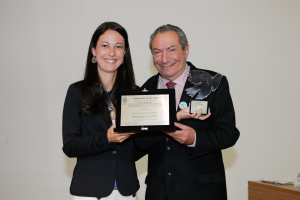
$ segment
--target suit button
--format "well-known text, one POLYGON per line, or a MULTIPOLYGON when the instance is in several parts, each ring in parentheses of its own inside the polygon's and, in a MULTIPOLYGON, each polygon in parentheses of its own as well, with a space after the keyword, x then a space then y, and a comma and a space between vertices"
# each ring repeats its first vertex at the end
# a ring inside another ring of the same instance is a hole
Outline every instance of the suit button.
POLYGON ((165 148, 168 150, 170 150, 170 147, 168 146, 165 148))
POLYGON ((112 151, 111 155, 112 153, 113 155, 117 153, 117 151, 112 151))
POLYGON ((167 175, 170 176, 171 174, 171 172, 167 172, 167 175))

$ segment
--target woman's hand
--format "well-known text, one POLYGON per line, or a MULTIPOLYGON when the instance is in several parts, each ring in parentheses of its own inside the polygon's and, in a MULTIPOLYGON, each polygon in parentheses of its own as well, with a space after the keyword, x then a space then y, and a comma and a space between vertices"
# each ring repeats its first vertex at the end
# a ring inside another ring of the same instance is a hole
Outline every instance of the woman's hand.
POLYGON ((134 134, 134 132, 128 133, 120 133, 114 132, 114 128, 117 126, 114 124, 108 129, 107 134, 107 135, 109 143, 121 143, 132 135, 134 134))
POLYGON ((189 106, 187 107, 176 113, 176 114, 178 121, 182 120, 183 119, 195 119, 204 120, 210 117, 211 113, 210 110, 210 108, 208 108, 208 114, 206 115, 202 115, 202 108, 199 109, 198 114, 196 110, 193 111, 193 114, 190 114, 190 108, 189 106))

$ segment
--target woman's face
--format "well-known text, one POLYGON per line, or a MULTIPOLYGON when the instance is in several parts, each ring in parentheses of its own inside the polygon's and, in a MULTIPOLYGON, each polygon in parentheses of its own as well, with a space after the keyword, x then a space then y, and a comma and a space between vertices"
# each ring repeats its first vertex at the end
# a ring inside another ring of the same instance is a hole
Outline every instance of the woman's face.
POLYGON ((116 31, 112 30, 107 30, 105 33, 100 36, 97 42, 96 47, 96 48, 92 47, 92 53, 95 57, 96 56, 98 71, 99 74, 116 73, 118 68, 122 63, 124 58, 125 52, 125 44, 124 39, 122 35, 116 31))

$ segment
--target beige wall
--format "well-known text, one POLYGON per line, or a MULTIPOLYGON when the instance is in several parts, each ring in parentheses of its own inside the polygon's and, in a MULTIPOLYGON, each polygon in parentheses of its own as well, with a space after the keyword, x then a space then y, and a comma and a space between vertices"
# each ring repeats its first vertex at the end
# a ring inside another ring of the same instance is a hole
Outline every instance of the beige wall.
MULTIPOLYGON (((218 0, 187 0, 183 1, 163 0, 142 1, 134 0, 117 0, 111 1, 91 0, 87 1, 79 0, 52 1, 40 0, 0 0, 0 82, 0 161, 0 199, 57 200, 69 199, 69 187, 75 160, 67 158, 62 152, 61 119, 63 104, 68 85, 82 78, 88 46, 92 34, 98 25, 105 21, 116 21, 128 30, 137 83, 141 85, 147 78, 156 73, 148 46, 149 35, 159 26, 168 23, 179 26, 186 32, 190 45, 190 54, 188 60, 198 67, 212 70, 225 74, 229 80, 231 92, 236 112, 237 126, 242 134, 235 147, 223 151, 227 177, 228 195, 230 200, 238 200, 247 199, 247 181, 263 178, 283 178, 290 177, 296 172, 300 172, 299 147, 300 136, 299 132, 300 94, 298 90, 300 83, 299 79, 300 69, 300 0, 248 0, 244 1, 232 0, 228 1, 218 0)), ((147 158, 143 158, 137 164, 141 187, 138 194, 139 200, 144 199, 147 158)))

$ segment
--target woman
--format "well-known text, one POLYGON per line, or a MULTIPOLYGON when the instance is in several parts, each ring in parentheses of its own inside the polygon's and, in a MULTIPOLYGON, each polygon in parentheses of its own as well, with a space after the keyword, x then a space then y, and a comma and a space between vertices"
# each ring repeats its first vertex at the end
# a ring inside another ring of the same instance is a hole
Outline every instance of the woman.
POLYGON ((77 163, 74 170, 70 190, 72 200, 112 199, 136 199, 135 194, 139 188, 135 165, 135 161, 143 156, 135 147, 130 136, 134 133, 116 133, 112 130, 115 128, 114 119, 116 100, 115 92, 118 90, 127 90, 136 88, 127 33, 125 29, 117 23, 111 22, 105 22, 98 27, 94 33, 91 40, 88 52, 84 80, 71 84, 68 90, 64 106, 63 117, 63 151, 69 157, 77 157, 77 163), (121 198, 115 198, 116 195, 121 198))

